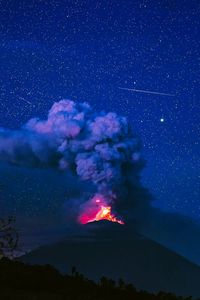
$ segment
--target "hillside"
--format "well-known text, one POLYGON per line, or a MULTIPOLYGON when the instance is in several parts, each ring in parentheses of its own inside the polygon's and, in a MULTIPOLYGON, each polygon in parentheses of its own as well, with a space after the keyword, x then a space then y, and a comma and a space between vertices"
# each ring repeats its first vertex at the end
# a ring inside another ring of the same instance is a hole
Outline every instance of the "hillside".
POLYGON ((162 290, 180 295, 187 296, 191 295, 196 297, 200 297, 200 287, 199 283, 200 273, 200 268, 179 255, 158 244, 155 242, 136 234, 131 236, 127 233, 124 227, 109 224, 107 235, 104 234, 104 230, 97 230, 94 235, 90 235, 87 237, 75 237, 72 239, 65 240, 55 244, 42 247, 28 254, 21 258, 23 262, 34 264, 51 264, 63 272, 69 272, 72 266, 76 266, 77 270, 85 275, 89 279, 97 280, 103 276, 116 280, 121 277, 127 282, 133 283, 137 289, 141 289, 156 293, 162 290))
POLYGON ((124 299, 129 300, 135 299, 136 300, 174 300, 187 299, 185 298, 178 298, 171 294, 161 292, 156 295, 141 291, 137 291, 132 284, 127 284, 120 280, 117 283, 103 276, 98 284, 86 278, 74 269, 73 269, 71 275, 61 275, 57 270, 50 266, 31 266, 18 262, 14 262, 4 258, 0 262, 0 300, 32 300, 30 299, 38 300, 80 300, 78 299, 86 300, 90 299, 101 300, 113 299, 118 300, 124 299))

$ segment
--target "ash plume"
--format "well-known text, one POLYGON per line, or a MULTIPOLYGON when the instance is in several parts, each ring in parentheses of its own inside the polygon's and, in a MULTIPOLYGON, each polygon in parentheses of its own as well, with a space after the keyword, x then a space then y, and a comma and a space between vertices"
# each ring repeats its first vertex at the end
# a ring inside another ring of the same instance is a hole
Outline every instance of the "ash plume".
MULTIPOLYGON (((110 112, 105 112, 95 113, 87 103, 78 103, 68 100, 63 100, 54 103, 49 112, 46 120, 42 120, 38 118, 34 118, 28 121, 23 127, 18 130, 12 130, 0 128, 0 160, 18 165, 32 167, 48 167, 55 168, 70 173, 78 179, 77 181, 89 182, 95 189, 95 193, 103 196, 109 205, 112 205, 112 209, 127 219, 131 218, 134 214, 134 209, 147 204, 150 198, 148 193, 142 186, 140 182, 140 173, 144 166, 144 161, 141 156, 141 147, 139 139, 133 132, 126 118, 110 112)), ((81 199, 79 205, 79 211, 91 201, 81 199)))

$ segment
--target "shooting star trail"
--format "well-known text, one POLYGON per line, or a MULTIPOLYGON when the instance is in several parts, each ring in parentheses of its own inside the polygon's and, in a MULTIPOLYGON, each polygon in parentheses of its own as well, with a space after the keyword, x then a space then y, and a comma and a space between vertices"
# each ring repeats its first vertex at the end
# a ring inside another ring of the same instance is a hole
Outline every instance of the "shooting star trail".
POLYGON ((31 102, 24 98, 20 96, 18 96, 18 98, 30 105, 33 105, 31 102))
POLYGON ((164 93, 152 91, 146 90, 135 89, 127 88, 119 87, 119 89, 124 90, 136 92, 141 93, 152 94, 166 96, 174 97, 176 95, 174 94, 164 93))

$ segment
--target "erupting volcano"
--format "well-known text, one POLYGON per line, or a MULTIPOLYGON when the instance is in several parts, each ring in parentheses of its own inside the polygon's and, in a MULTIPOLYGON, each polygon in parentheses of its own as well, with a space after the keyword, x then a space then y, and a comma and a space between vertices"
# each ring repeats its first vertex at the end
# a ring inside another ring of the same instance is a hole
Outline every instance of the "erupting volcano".
POLYGON ((85 205, 84 206, 83 210, 78 219, 78 220, 81 224, 85 224, 96 221, 105 220, 118 223, 122 225, 124 225, 124 222, 116 217, 112 212, 112 209, 110 205, 107 205, 107 204, 104 198, 100 196, 97 196, 92 199, 85 205))
POLYGON ((95 221, 106 220, 124 225, 124 220, 118 216, 119 208, 123 210, 123 217, 126 218, 126 212, 131 210, 135 202, 149 199, 149 195, 140 183, 140 173, 144 166, 144 161, 140 152, 141 148, 141 144, 137 136, 133 131, 127 119, 112 112, 97 112, 93 111, 89 104, 64 99, 58 102, 54 103, 45 119, 35 118, 31 119, 19 129, 15 130, 0 127, 0 161, 24 167, 41 168, 54 168, 65 173, 68 181, 68 186, 72 185, 72 191, 70 187, 70 199, 65 204, 69 218, 84 224, 95 221), (89 193, 95 193, 95 196, 88 200, 84 195, 86 185, 89 193), (130 192, 132 203, 127 196, 130 192), (77 183, 77 187, 74 190, 75 183, 77 183))

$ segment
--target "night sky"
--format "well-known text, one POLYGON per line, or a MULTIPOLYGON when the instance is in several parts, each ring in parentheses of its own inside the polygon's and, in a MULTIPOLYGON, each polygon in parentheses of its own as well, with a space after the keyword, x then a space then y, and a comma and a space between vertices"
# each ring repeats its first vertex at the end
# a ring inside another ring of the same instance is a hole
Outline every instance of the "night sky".
MULTIPOLYGON (((127 0, 123 1, 54 1, 25 1, 1 0, 0 8, 0 127, 17 129, 33 117, 45 118, 53 103, 62 99, 71 99, 76 102, 88 102, 95 111, 113 111, 128 118, 134 130, 139 136, 143 144, 143 156, 146 161, 146 166, 142 174, 143 185, 149 188, 154 197, 153 205, 165 211, 176 212, 190 217, 198 222, 200 213, 200 190, 199 129, 200 101, 199 95, 200 65, 200 1, 187 0, 137 1, 127 0), (126 88, 170 94, 174 96, 129 91, 119 88, 126 88)), ((2 214, 13 214, 32 223, 39 223, 55 231, 55 218, 60 218, 60 214, 64 214, 63 204, 69 193, 69 186, 64 175, 56 171, 13 167, 1 162, 0 187, 0 207, 2 214)))

